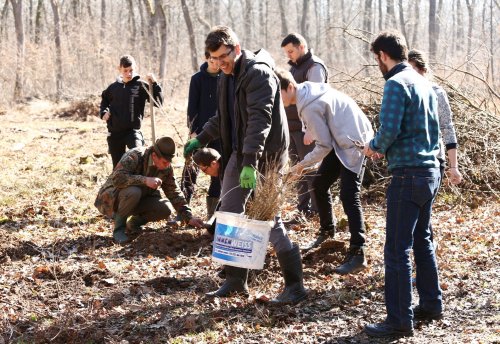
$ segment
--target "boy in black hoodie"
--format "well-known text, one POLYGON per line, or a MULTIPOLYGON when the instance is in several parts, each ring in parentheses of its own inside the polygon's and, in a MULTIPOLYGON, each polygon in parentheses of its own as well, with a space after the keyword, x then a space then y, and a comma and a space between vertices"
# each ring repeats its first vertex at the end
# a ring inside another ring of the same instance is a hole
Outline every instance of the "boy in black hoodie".
POLYGON ((139 147, 144 145, 144 141, 143 136, 140 130, 144 112, 145 104, 149 97, 147 90, 149 90, 149 81, 153 82, 153 94, 156 101, 155 106, 163 103, 163 98, 161 86, 157 84, 156 80, 153 74, 149 73, 146 77, 146 81, 140 80, 140 76, 135 74, 136 64, 134 58, 129 55, 123 55, 120 59, 119 69, 120 75, 115 82, 102 92, 102 98, 100 108, 100 118, 107 122, 108 133, 107 140, 110 154, 112 156, 113 168, 115 167, 126 150, 126 147, 131 148, 139 147))

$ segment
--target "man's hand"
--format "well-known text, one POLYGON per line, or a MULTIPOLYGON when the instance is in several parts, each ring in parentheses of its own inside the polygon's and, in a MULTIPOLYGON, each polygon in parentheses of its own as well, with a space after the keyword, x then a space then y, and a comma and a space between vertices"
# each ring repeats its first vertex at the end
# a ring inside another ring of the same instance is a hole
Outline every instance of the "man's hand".
POLYGON ((192 152, 201 146, 200 142, 197 138, 193 138, 189 140, 188 140, 185 145, 184 148, 184 157, 185 157, 189 156, 192 152))
POLYGON ((162 185, 162 181, 160 178, 154 177, 146 177, 146 186, 152 189, 157 189, 162 185))
POLYGON ((382 158, 384 155, 375 151, 370 148, 369 143, 366 143, 363 149, 363 154, 368 157, 372 159, 372 160, 376 160, 382 158))
POLYGON ((250 189, 255 189, 256 187, 257 172, 254 167, 250 166, 244 166, 240 175, 240 184, 241 188, 250 189))
POLYGON ((149 83, 150 80, 152 83, 156 83, 156 79, 153 73, 149 73, 146 75, 146 79, 149 83))
POLYGON ((110 112, 108 111, 102 116, 102 120, 104 121, 108 121, 108 120, 111 116, 110 112))
POLYGON ((446 171, 447 176, 452 184, 454 185, 459 184, 462 180, 462 175, 459 170, 458 167, 451 167, 446 171))
POLYGON ((302 175, 304 168, 304 166, 299 163, 297 163, 289 169, 288 174, 289 175, 288 180, 290 181, 299 180, 302 175))
POLYGON ((311 134, 309 130, 306 130, 304 135, 303 140, 304 145, 309 145, 313 143, 314 141, 314 139, 311 134))
POLYGON ((197 217, 194 217, 190 219, 188 223, 189 225, 194 227, 196 228, 200 228, 204 227, 204 221, 197 217))

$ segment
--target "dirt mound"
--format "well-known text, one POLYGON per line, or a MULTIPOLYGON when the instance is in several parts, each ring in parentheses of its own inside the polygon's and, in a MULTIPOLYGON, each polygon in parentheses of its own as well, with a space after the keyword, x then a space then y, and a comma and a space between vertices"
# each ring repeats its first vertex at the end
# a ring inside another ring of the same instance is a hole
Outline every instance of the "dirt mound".
POLYGON ((97 97, 92 96, 85 99, 77 100, 73 101, 70 105, 54 115, 58 116, 57 117, 70 119, 75 120, 87 121, 91 118, 98 116, 99 110, 100 99, 97 97))
POLYGON ((205 231, 189 230, 174 230, 168 229, 164 232, 145 231, 129 244, 137 254, 143 254, 164 257, 175 257, 181 254, 185 256, 198 255, 202 252, 205 253, 211 249, 210 245, 212 240, 210 236, 205 233, 205 231))

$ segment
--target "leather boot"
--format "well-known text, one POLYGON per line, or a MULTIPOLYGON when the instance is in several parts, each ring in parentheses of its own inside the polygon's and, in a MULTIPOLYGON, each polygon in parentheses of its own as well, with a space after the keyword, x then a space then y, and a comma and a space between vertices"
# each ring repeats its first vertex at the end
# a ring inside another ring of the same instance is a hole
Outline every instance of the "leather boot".
POLYGON ((248 274, 248 269, 240 268, 227 265, 224 268, 226 279, 222 285, 217 291, 206 293, 207 296, 212 297, 227 297, 233 294, 240 294, 245 296, 249 295, 247 282, 248 274))
POLYGON ((294 304, 301 301, 307 297, 307 292, 303 285, 303 274, 302 261, 299 247, 296 245, 289 251, 278 253, 278 260, 281 268, 285 283, 285 288, 280 294, 270 301, 271 304, 294 304))
POLYGON ((349 274, 356 273, 366 268, 367 264, 364 252, 364 248, 360 247, 350 247, 342 265, 334 269, 334 272, 343 275, 349 274))
POLYGON ((308 246, 303 249, 305 253, 306 252, 310 250, 318 247, 325 241, 330 238, 333 238, 335 234, 335 226, 332 227, 327 229, 320 228, 319 233, 318 231, 318 236, 314 242, 313 242, 308 246))
POLYGON ((128 236, 126 234, 126 224, 127 218, 125 217, 120 216, 119 214, 115 213, 113 217, 114 221, 114 225, 113 238, 116 243, 120 244, 124 244, 128 242, 129 240, 128 236))
POLYGON ((206 198, 207 216, 207 220, 211 218, 213 215, 219 202, 219 198, 217 197, 213 197, 207 196, 206 198))
POLYGON ((148 221, 143 217, 139 215, 133 215, 127 220, 126 227, 128 233, 133 234, 139 233, 142 229, 142 226, 146 224, 148 221))

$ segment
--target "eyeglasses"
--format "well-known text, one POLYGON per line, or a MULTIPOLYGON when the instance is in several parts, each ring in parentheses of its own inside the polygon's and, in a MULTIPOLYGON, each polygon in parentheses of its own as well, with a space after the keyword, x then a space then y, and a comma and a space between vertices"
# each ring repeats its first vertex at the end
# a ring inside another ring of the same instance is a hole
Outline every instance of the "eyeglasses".
POLYGON ((220 62, 226 58, 233 52, 234 48, 235 47, 231 47, 229 51, 228 52, 217 57, 211 56, 209 58, 210 61, 215 62, 220 62))

